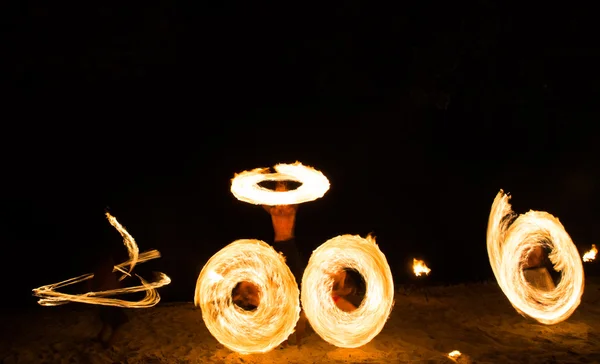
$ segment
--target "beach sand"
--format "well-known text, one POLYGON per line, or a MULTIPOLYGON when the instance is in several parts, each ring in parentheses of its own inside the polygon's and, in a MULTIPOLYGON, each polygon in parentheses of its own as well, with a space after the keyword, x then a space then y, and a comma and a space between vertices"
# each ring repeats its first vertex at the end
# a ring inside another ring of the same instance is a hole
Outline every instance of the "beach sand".
POLYGON ((94 307, 78 304, 69 304, 57 307, 40 307, 30 312, 4 312, 1 318, 2 336, 0 347, 0 361, 5 364, 22 363, 417 363, 600 363, 600 280, 587 279, 582 303, 569 319, 557 325, 545 326, 520 316, 509 303, 495 282, 414 289, 404 286, 397 287, 396 301, 392 314, 382 332, 365 346, 354 349, 337 348, 327 343, 310 330, 302 345, 276 349, 264 354, 240 355, 225 348, 212 337, 204 325, 200 310, 191 303, 162 303, 150 309, 131 309, 127 311, 130 319, 113 348, 104 349, 92 340, 101 326, 94 307), (457 359, 450 359, 447 354, 457 349, 463 354, 457 359))

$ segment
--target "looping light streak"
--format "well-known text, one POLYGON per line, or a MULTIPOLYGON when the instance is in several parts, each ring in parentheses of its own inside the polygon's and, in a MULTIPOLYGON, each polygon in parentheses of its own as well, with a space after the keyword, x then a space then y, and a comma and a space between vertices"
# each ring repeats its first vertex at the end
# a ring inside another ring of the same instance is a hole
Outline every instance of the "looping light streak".
POLYGON ((231 191, 236 198, 241 201, 257 205, 283 205, 298 204, 315 200, 322 197, 329 189, 330 185, 328 179, 319 171, 311 167, 302 165, 299 161, 293 164, 278 164, 274 167, 275 173, 270 173, 270 168, 259 168, 243 172, 236 174, 232 180, 231 191), (300 182, 301 186, 296 189, 287 191, 274 191, 259 185, 259 183, 264 181, 293 181, 300 182))
POLYGON ((584 277, 582 261, 576 247, 558 219, 547 212, 530 211, 517 217, 509 203, 510 196, 500 190, 493 203, 489 217, 487 235, 487 248, 491 266, 500 287, 515 309, 524 316, 532 318, 543 324, 549 325, 558 323, 568 318, 579 305, 584 289, 584 277), (530 251, 539 246, 552 248, 549 258, 555 270, 561 272, 562 276, 560 281, 553 290, 547 291, 535 287, 526 281, 523 268, 530 251))
POLYGON ((391 312, 394 302, 394 285, 390 268, 385 257, 371 236, 365 238, 355 235, 342 235, 333 238, 324 243, 313 252, 303 275, 301 297, 302 306, 311 325, 317 334, 329 343, 339 347, 354 348, 365 345, 378 335, 383 328, 391 312), (366 284, 366 291, 363 301, 357 309, 349 312, 344 312, 338 308, 332 298, 332 291, 335 275, 343 269, 353 269, 362 275, 366 284))
MULTIPOLYGON (((94 278, 94 273, 89 273, 60 282, 39 287, 33 290, 33 295, 40 298, 37 302, 43 306, 53 306, 62 305, 71 302, 130 308, 146 308, 154 306, 160 301, 160 296, 156 289, 169 284, 171 280, 168 276, 163 273, 158 273, 158 280, 149 283, 140 276, 135 274, 142 284, 137 286, 94 292, 89 292, 82 294, 67 294, 55 291, 58 289, 94 278), (109 296, 146 291, 145 297, 138 301, 133 301, 111 298, 109 296)), ((141 263, 161 257, 159 251, 155 250, 139 253, 139 249, 134 239, 118 221, 110 214, 106 212, 106 216, 112 226, 116 228, 122 236, 129 255, 130 259, 115 266, 113 271, 118 271, 124 274, 120 279, 130 275, 135 265, 141 263), (129 266, 128 271, 123 268, 129 266)))
POLYGON ((300 313, 299 289, 294 277, 285 262, 285 258, 266 243, 260 240, 242 239, 229 244, 210 258, 203 268, 198 278, 194 298, 195 305, 201 308, 203 319, 210 333, 222 344, 231 350, 243 354, 268 352, 287 339, 293 332, 300 313), (239 282, 250 282, 258 287, 259 306, 254 310, 246 311, 232 302, 232 291, 239 282))

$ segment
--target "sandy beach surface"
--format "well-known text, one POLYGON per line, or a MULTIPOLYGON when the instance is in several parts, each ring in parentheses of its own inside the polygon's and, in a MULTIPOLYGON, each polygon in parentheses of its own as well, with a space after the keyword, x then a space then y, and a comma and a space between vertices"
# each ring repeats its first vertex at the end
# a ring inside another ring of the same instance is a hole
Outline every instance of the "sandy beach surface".
POLYGON ((131 309, 127 311, 130 320, 123 329, 122 335, 112 348, 105 349, 93 340, 101 325, 94 306, 71 304, 57 307, 43 307, 27 312, 5 311, 1 318, 2 336, 0 347, 0 359, 4 364, 21 363, 421 363, 600 363, 600 280, 588 278, 581 305, 569 319, 557 325, 545 326, 520 316, 509 303, 495 282, 485 283, 412 289, 408 286, 397 287, 396 301, 392 314, 382 332, 367 345, 354 349, 338 348, 327 343, 311 330, 300 347, 278 348, 264 354, 240 355, 225 348, 213 338, 204 325, 200 310, 191 303, 162 303, 151 309, 131 309), (456 349, 463 354, 457 359, 450 359, 447 354, 456 349))

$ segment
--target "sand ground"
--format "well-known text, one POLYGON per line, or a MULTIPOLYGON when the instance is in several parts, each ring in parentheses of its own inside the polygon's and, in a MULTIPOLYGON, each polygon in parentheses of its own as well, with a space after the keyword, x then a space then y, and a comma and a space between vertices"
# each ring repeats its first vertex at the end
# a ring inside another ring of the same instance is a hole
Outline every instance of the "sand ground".
POLYGON ((200 311, 191 303, 164 303, 150 309, 133 309, 128 311, 131 320, 124 328, 120 338, 112 349, 104 349, 92 340, 101 326, 93 306, 70 304, 58 307, 43 307, 28 313, 7 312, 0 318, 3 338, 0 348, 0 360, 5 364, 20 363, 417 363, 475 363, 600 363, 600 280, 587 279, 582 304, 569 319, 557 325, 545 326, 524 318, 515 311, 495 283, 431 287, 426 290, 397 287, 396 302, 391 316, 382 332, 370 343, 358 349, 343 349, 332 346, 310 330, 302 346, 276 349, 266 354, 240 355, 225 348, 212 337, 204 325, 200 311), (464 354, 457 360, 449 359, 447 353, 457 349, 464 354))

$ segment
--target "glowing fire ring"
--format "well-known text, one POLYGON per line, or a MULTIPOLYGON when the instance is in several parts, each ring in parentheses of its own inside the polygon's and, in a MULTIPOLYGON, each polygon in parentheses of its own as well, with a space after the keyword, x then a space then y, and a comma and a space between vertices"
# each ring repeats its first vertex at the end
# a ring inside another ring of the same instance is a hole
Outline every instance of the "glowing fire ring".
POLYGON ((394 286, 390 268, 386 259, 371 236, 366 238, 350 235, 341 235, 327 241, 314 251, 305 270, 302 281, 301 301, 308 320, 315 331, 319 335, 326 341, 338 347, 355 348, 366 344, 381 332, 391 312, 394 301, 394 286), (362 275, 366 283, 366 293, 362 302, 356 310, 349 312, 345 312, 339 309, 332 298, 333 275, 344 268, 356 270, 362 275))
POLYGON ((495 198, 489 217, 487 236, 487 248, 491 265, 499 285, 515 309, 521 314, 532 318, 543 324, 549 325, 558 323, 568 318, 579 305, 584 289, 584 272, 582 262, 578 251, 571 239, 558 219, 546 212, 532 211, 518 216, 513 212, 509 201, 510 197, 501 190, 495 198), (553 249, 549 256, 556 270, 562 273, 561 282, 551 291, 543 291, 535 288, 528 284, 522 271, 523 259, 532 248, 545 244, 553 249))
MULTIPOLYGON (((156 289, 169 284, 171 280, 167 275, 160 273, 157 281, 152 282, 148 282, 140 276, 136 274, 136 276, 140 281, 142 285, 97 292, 90 292, 83 294, 67 294, 56 291, 57 289, 85 281, 93 278, 94 274, 90 273, 57 283, 46 285, 33 290, 33 295, 39 297, 38 303, 43 306, 55 306, 65 304, 71 302, 131 308, 146 308, 154 306, 160 301, 160 297, 156 289), (109 297, 115 295, 138 292, 145 291, 146 295, 143 299, 136 301, 123 300, 109 297)), ((145 262, 160 257, 160 253, 156 250, 147 251, 140 254, 139 249, 134 239, 117 220, 117 219, 108 213, 105 214, 110 223, 121 235, 128 252, 130 259, 115 266, 113 271, 121 271, 124 275, 119 279, 121 280, 130 274, 136 264, 145 262), (129 267, 128 271, 123 270, 127 265, 129 267)))
POLYGON ((271 205, 269 206, 281 205, 298 204, 315 200, 322 197, 328 190, 330 186, 328 179, 319 171, 311 167, 302 165, 301 163, 297 162, 293 164, 277 164, 274 168, 277 173, 270 173, 270 168, 259 168, 249 171, 245 171, 235 175, 232 180, 231 191, 238 200, 257 205, 271 205), (300 182, 301 186, 297 189, 286 191, 274 191, 260 186, 259 183, 265 181, 287 181, 285 180, 300 182))
POLYGON ((234 351, 244 354, 268 352, 287 339, 293 332, 300 313, 299 290, 293 274, 285 263, 285 259, 270 246, 259 240, 244 239, 235 241, 222 249, 210 258, 203 268, 197 280, 194 303, 201 308, 203 319, 209 331, 221 344, 234 351), (232 289, 241 281, 251 282, 258 286, 260 303, 254 311, 246 311, 234 304, 231 298, 232 289))

